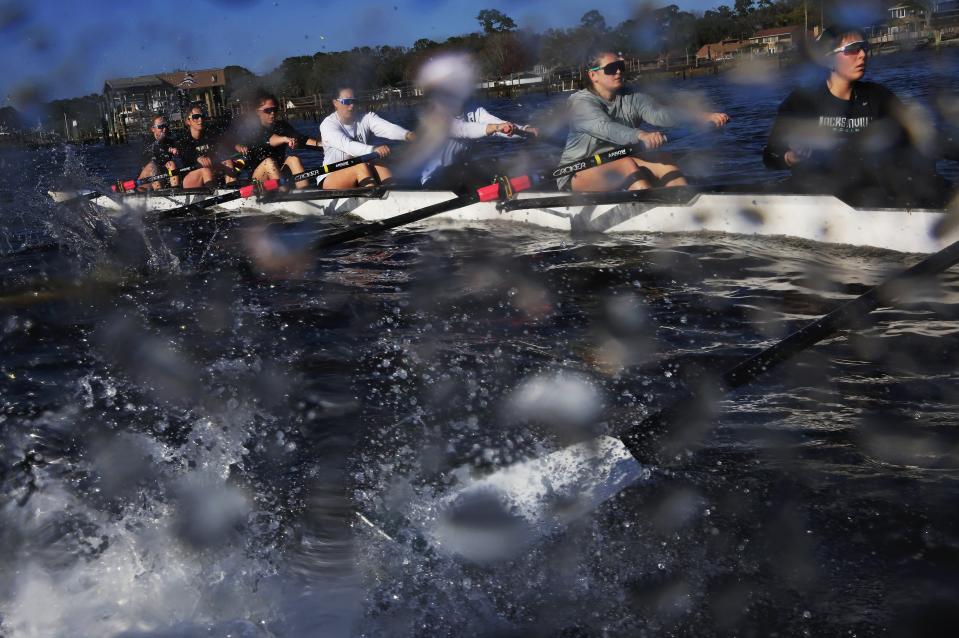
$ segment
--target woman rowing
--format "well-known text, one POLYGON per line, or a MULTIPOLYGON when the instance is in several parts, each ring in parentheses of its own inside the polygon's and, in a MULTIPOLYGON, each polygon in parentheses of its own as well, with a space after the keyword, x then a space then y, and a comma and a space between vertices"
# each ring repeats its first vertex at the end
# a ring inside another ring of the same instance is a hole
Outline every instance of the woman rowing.
POLYGON ((489 183, 489 179, 496 171, 489 168, 483 168, 480 163, 469 160, 469 152, 474 141, 484 138, 494 137, 514 140, 521 137, 535 137, 539 135, 539 130, 528 125, 520 125, 504 120, 489 112, 484 107, 473 104, 466 107, 463 113, 453 118, 450 127, 450 138, 436 157, 425 166, 421 178, 421 184, 428 188, 450 188, 460 190, 467 186, 474 186, 477 182, 489 183))
MULTIPOLYGON (((664 145, 666 138, 662 133, 642 130, 639 126, 644 123, 660 127, 672 127, 686 120, 723 127, 729 119, 725 113, 695 113, 688 117, 657 103, 651 96, 626 88, 624 80, 626 65, 621 56, 611 51, 604 50, 591 57, 587 71, 589 87, 573 94, 568 100, 571 122, 566 144, 560 163, 566 164, 618 146, 642 144, 648 151, 664 145)), ((678 186, 687 184, 686 179, 675 165, 667 161, 657 161, 639 156, 630 156, 559 178, 557 182, 561 189, 570 188, 574 191, 595 192, 623 189, 635 190, 661 186, 678 186)))
MULTIPOLYGON (((275 96, 261 89, 256 91, 250 105, 254 108, 254 116, 247 119, 236 133, 240 141, 233 147, 236 151, 248 156, 253 167, 252 178, 257 181, 281 178, 284 166, 293 174, 305 172, 301 161, 297 156, 287 152, 306 146, 320 146, 319 141, 299 133, 287 122, 276 119, 278 101, 275 96)), ((304 188, 309 185, 308 180, 300 180, 296 182, 296 188, 304 188)))
MULTIPOLYGON (((176 153, 172 138, 168 133, 169 125, 165 116, 159 112, 151 116, 149 129, 150 135, 144 142, 141 159, 144 165, 137 179, 142 179, 155 176, 162 168, 171 174, 170 185, 175 187, 178 183, 178 178, 171 175, 177 168, 174 158, 176 153)), ((152 182, 149 187, 155 190, 161 188, 161 181, 152 182)), ((140 186, 139 190, 147 190, 147 186, 140 186)))
MULTIPOLYGON (((193 103, 188 109, 185 115, 186 130, 172 139, 172 149, 178 165, 185 167, 193 166, 197 168, 186 173, 182 178, 182 184, 184 188, 195 188, 210 185, 214 180, 212 155, 218 139, 203 125, 206 118, 202 105, 193 103)), ((227 177, 230 182, 232 177, 227 177)))
POLYGON ((814 50, 819 62, 830 70, 826 79, 813 86, 794 90, 781 105, 763 152, 764 163, 768 168, 792 170, 792 187, 803 192, 831 193, 856 204, 940 204, 945 183, 936 175, 932 158, 925 157, 911 144, 909 132, 911 120, 904 105, 890 90, 880 84, 863 81, 867 65, 869 44, 863 32, 856 28, 831 28, 823 31, 814 50))
MULTIPOLYGON (((390 122, 371 111, 364 112, 359 109, 359 102, 352 87, 344 85, 339 87, 332 101, 334 111, 321 122, 320 133, 324 148, 324 164, 330 164, 375 152, 383 159, 390 155, 390 147, 385 145, 373 146, 370 142, 376 137, 389 140, 411 140, 415 137, 411 131, 390 122)), ((361 164, 320 177, 318 181, 326 189, 345 189, 370 186, 391 181, 392 175, 390 169, 378 161, 367 164, 361 164)))

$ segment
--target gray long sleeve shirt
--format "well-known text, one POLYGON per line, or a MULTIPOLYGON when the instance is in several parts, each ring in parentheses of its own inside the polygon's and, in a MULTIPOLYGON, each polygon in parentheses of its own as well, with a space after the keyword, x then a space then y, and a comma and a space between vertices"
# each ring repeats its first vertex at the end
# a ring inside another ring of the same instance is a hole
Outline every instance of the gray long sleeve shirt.
MULTIPOLYGON (((648 95, 627 89, 608 102, 586 88, 569 96, 568 107, 570 118, 570 129, 560 163, 565 164, 620 146, 637 143, 640 123, 646 122, 654 126, 667 127, 675 126, 677 122, 670 110, 658 103, 648 95)), ((565 189, 572 176, 563 176, 556 181, 560 189, 565 189)))

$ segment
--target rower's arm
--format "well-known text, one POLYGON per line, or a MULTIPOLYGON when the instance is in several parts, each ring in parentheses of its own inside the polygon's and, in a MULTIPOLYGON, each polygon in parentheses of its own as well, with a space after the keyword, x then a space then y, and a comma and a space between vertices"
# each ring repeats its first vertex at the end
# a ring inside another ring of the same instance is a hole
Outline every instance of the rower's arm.
POLYGON ((472 122, 466 121, 460 118, 456 118, 451 122, 450 133, 451 138, 468 139, 478 139, 486 137, 486 124, 479 122, 472 122))
POLYGON ((334 118, 327 118, 322 123, 320 129, 320 137, 323 141, 324 147, 338 149, 349 156, 356 157, 373 152, 374 148, 372 145, 362 143, 354 140, 345 134, 342 127, 333 122, 334 118))
POLYGON ((637 143, 639 130, 615 121, 602 109, 597 102, 582 100, 574 105, 571 120, 571 127, 572 131, 579 133, 620 146, 637 143))
POLYGON ((790 148, 790 142, 791 132, 798 124, 799 107, 797 93, 792 93, 779 107, 776 119, 774 121, 767 143, 763 148, 763 163, 768 168, 776 170, 783 170, 791 168, 785 157, 790 148))
POLYGON ((365 123, 369 126, 370 131, 378 137, 385 139, 401 141, 406 140, 410 131, 386 120, 376 114, 371 112, 364 116, 365 123))
POLYGON ((492 135, 503 139, 514 140, 518 139, 515 133, 515 129, 525 129, 529 126, 520 126, 502 119, 495 115, 489 112, 484 107, 479 107, 474 111, 476 123, 485 123, 484 132, 487 136, 492 135), (496 125, 511 124, 514 128, 513 132, 507 134, 498 129, 496 125))
POLYGON ((672 127, 678 124, 677 120, 673 113, 673 109, 667 108, 649 96, 641 93, 632 93, 624 96, 624 106, 631 121, 637 124, 644 122, 657 127, 672 127))

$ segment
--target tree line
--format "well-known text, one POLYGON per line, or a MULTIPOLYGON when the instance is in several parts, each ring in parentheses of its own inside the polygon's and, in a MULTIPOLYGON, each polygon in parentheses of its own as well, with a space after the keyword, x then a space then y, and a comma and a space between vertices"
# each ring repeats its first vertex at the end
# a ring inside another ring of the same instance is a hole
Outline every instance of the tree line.
MULTIPOLYGON (((475 16, 481 30, 470 34, 452 36, 440 43, 423 37, 409 47, 377 46, 287 58, 274 70, 262 77, 248 76, 230 88, 231 94, 241 95, 250 85, 258 82, 283 95, 296 96, 331 92, 347 69, 351 80, 366 90, 412 82, 418 69, 426 59, 444 51, 465 51, 475 56, 483 78, 494 79, 531 69, 536 65, 567 68, 582 66, 589 51, 599 44, 635 57, 654 57, 662 53, 687 51, 691 56, 703 45, 729 38, 744 39, 758 29, 803 24, 803 0, 735 0, 733 6, 723 5, 698 15, 673 5, 657 8, 642 8, 632 17, 615 26, 608 25, 602 13, 595 9, 587 11, 576 25, 563 29, 549 29, 542 33, 518 28, 514 20, 496 9, 483 9, 475 16)), ((818 24, 819 6, 813 2, 815 11, 810 10, 810 26, 818 24)))
MULTIPOLYGON (((574 26, 537 32, 519 28, 512 18, 496 9, 481 9, 476 16, 479 31, 450 37, 440 43, 423 37, 409 47, 389 46, 365 46, 337 52, 324 52, 287 58, 275 69, 261 77, 240 66, 226 67, 228 101, 243 100, 256 86, 264 86, 278 94, 290 97, 331 93, 340 81, 348 81, 362 91, 414 82, 417 71, 427 59, 445 51, 466 51, 477 60, 483 78, 495 79, 543 65, 548 68, 577 68, 585 64, 589 51, 599 45, 639 58, 648 58, 669 52, 694 54, 702 45, 729 38, 742 39, 763 28, 803 24, 804 0, 735 0, 732 6, 725 5, 697 14, 681 10, 675 5, 642 8, 630 18, 612 27, 598 9, 587 10, 574 26)), ((82 97, 48 104, 43 129, 63 130, 64 113, 70 121, 77 119, 82 130, 97 125, 97 95, 82 97)), ((819 8, 814 0, 810 8, 810 26, 818 24, 819 8)))

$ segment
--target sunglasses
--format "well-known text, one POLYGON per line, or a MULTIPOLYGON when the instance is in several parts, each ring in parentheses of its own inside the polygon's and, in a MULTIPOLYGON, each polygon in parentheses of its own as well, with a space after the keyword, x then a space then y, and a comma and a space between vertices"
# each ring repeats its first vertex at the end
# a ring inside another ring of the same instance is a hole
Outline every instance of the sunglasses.
POLYGON ((268 108, 258 109, 258 110, 266 114, 274 114, 279 109, 276 107, 266 107, 268 108))
POLYGON ((163 123, 161 124, 156 124, 152 126, 152 128, 160 130, 164 130, 168 129, 168 125, 167 123, 163 123))
POLYGON ((337 101, 346 106, 360 103, 358 98, 337 98, 337 101))
POLYGON ((861 51, 868 53, 870 48, 868 41, 855 41, 834 49, 831 53, 841 53, 845 55, 856 55, 861 51))
POLYGON ((598 71, 602 70, 605 75, 614 75, 618 72, 625 73, 626 69, 626 63, 622 60, 617 60, 602 66, 590 67, 588 71, 598 71))
POLYGON ((202 114, 191 114, 190 116, 189 114, 189 119, 193 120, 195 121, 204 119, 206 117, 202 114))

